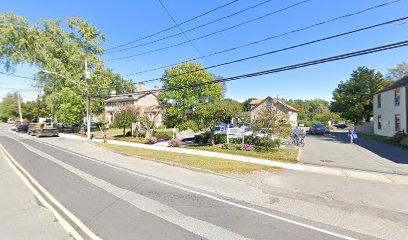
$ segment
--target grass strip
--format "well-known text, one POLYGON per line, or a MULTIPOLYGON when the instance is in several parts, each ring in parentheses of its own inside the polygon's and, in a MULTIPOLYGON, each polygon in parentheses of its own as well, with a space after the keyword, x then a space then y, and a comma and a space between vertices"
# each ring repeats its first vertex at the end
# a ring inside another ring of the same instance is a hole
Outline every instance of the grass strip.
POLYGON ((298 149, 282 148, 277 149, 273 149, 268 152, 248 151, 232 149, 223 149, 216 145, 210 146, 192 145, 187 147, 193 149, 210 151, 229 154, 251 157, 263 159, 276 161, 288 163, 297 163, 298 149))
POLYGON ((92 143, 115 151, 140 157, 172 163, 203 169, 219 173, 226 174, 245 174, 259 172, 259 171, 276 172, 282 168, 276 167, 268 166, 251 163, 234 161, 225 159, 215 158, 195 155, 161 151, 157 150, 144 149, 133 147, 112 144, 96 143, 92 143))

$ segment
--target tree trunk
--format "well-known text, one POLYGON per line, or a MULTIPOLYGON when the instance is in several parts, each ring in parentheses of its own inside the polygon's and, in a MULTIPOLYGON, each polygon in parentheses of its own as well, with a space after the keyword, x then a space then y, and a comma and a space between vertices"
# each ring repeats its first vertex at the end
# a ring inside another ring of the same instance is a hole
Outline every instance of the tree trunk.
POLYGON ((126 135, 125 131, 125 127, 123 127, 123 134, 124 138, 126 135))
POLYGON ((209 145, 211 146, 214 145, 214 137, 215 133, 214 135, 215 129, 216 128, 210 128, 210 130, 211 132, 209 145))

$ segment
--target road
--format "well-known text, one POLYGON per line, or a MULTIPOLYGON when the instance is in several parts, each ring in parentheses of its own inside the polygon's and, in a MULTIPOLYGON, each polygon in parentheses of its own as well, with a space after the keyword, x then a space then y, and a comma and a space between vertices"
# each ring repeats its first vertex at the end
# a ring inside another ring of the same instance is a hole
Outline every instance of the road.
POLYGON ((356 139, 354 144, 350 144, 348 141, 347 132, 333 132, 330 136, 322 135, 307 135, 306 144, 301 155, 301 162, 307 164, 320 165, 332 167, 336 167, 386 173, 392 173, 408 175, 408 149, 404 149, 400 147, 374 141, 367 139, 356 139))
MULTIPOLYGON (((269 205, 257 203, 257 199, 263 199, 264 193, 238 180, 179 168, 163 164, 141 161, 105 150, 86 143, 82 143, 83 149, 75 142, 63 138, 42 139, 30 138, 10 132, 3 126, 0 130, 0 143, 9 155, 5 156, 20 165, 39 185, 55 199, 56 203, 47 198, 51 205, 55 207, 64 220, 85 239, 376 239, 374 235, 366 235, 372 230, 358 231, 359 225, 353 229, 353 219, 348 220, 352 226, 348 229, 339 226, 338 219, 319 221, 319 216, 312 219, 300 216, 293 210, 286 212, 267 207, 269 205)), ((401 226, 406 226, 406 222, 401 225, 389 225, 397 240, 405 232, 401 226)), ((308 209, 318 213, 319 209, 308 209)), ((395 216, 397 223, 401 217, 395 216)), ((348 217, 340 217, 343 222, 348 217)), ((268 201, 272 201, 268 193, 268 201)), ((355 215, 348 213, 350 218, 355 215)))

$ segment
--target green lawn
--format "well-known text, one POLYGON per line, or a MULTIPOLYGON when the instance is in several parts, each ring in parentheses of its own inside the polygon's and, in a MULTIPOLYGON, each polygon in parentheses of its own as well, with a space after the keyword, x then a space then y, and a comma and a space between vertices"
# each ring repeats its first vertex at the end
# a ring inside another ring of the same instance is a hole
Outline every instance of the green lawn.
POLYGON ((298 150, 296 149, 283 148, 275 149, 269 152, 264 152, 250 151, 231 149, 223 149, 216 145, 210 146, 193 145, 186 147, 188 148, 218 152, 243 156, 258 158, 277 161, 281 162, 292 163, 297 163, 298 161, 297 160, 298 150))
POLYGON ((132 155, 157 160, 189 166, 202 169, 208 170, 219 173, 242 174, 254 173, 259 171, 276 172, 281 168, 248 163, 228 160, 224 159, 201 156, 186 154, 175 153, 156 150, 143 149, 139 148, 124 146, 111 144, 97 143, 92 143, 112 150, 113 150, 132 155))

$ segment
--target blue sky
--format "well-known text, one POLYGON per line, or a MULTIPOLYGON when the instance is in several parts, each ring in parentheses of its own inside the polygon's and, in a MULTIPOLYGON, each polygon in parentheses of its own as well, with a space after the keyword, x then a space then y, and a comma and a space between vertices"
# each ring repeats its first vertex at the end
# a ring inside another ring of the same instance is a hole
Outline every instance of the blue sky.
MULTIPOLYGON (((174 25, 171 19, 166 13, 158 0, 142 1, 103 1, 99 0, 43 1, 3 0, 0 8, 2 12, 11 11, 26 18, 33 23, 41 19, 63 19, 76 16, 84 18, 99 28, 108 37, 104 45, 108 48, 122 44, 174 25)), ((351 72, 359 66, 366 66, 383 72, 403 61, 408 61, 408 47, 398 49, 281 73, 240 80, 228 83, 226 97, 242 101, 249 97, 263 98, 268 96, 297 99, 322 98, 330 101, 332 92, 340 81, 347 80, 351 72)), ((251 42, 350 13, 393 0, 312 0, 291 9, 263 19, 210 37, 195 41, 195 45, 204 55, 251 42)), ((228 77, 297 63, 404 40, 408 38, 408 21, 398 24, 392 24, 321 43, 210 70, 214 74, 228 77)), ((249 56, 309 41, 347 31, 406 16, 408 7, 408 0, 403 0, 394 4, 345 19, 234 51, 200 60, 204 67, 249 56)), ((190 43, 178 47, 129 59, 108 62, 107 66, 124 75, 201 56, 190 43)), ((302 0, 273 0, 257 8, 186 34, 190 39, 219 30, 288 6, 302 0)), ((230 1, 228 0, 208 0, 204 1, 194 0, 162 0, 176 21, 181 22, 230 1)), ((187 29, 235 12, 265 0, 241 0, 235 3, 180 27, 187 29)), ((185 37, 181 35, 164 41, 119 53, 106 54, 103 59, 115 58, 147 51, 184 41, 185 37)), ((29 80, 0 76, 0 98, 12 88, 27 89, 33 83, 29 80)), ((164 70, 160 70, 131 77, 135 82, 160 77, 164 70)), ((19 66, 14 74, 29 76, 39 70, 27 66, 19 66)), ((175 33, 179 33, 179 29, 175 28, 158 36, 139 42, 143 43, 175 33)), ((36 93, 25 90, 21 92, 26 101, 35 98, 36 93)), ((147 84, 149 90, 159 83, 147 84)))

